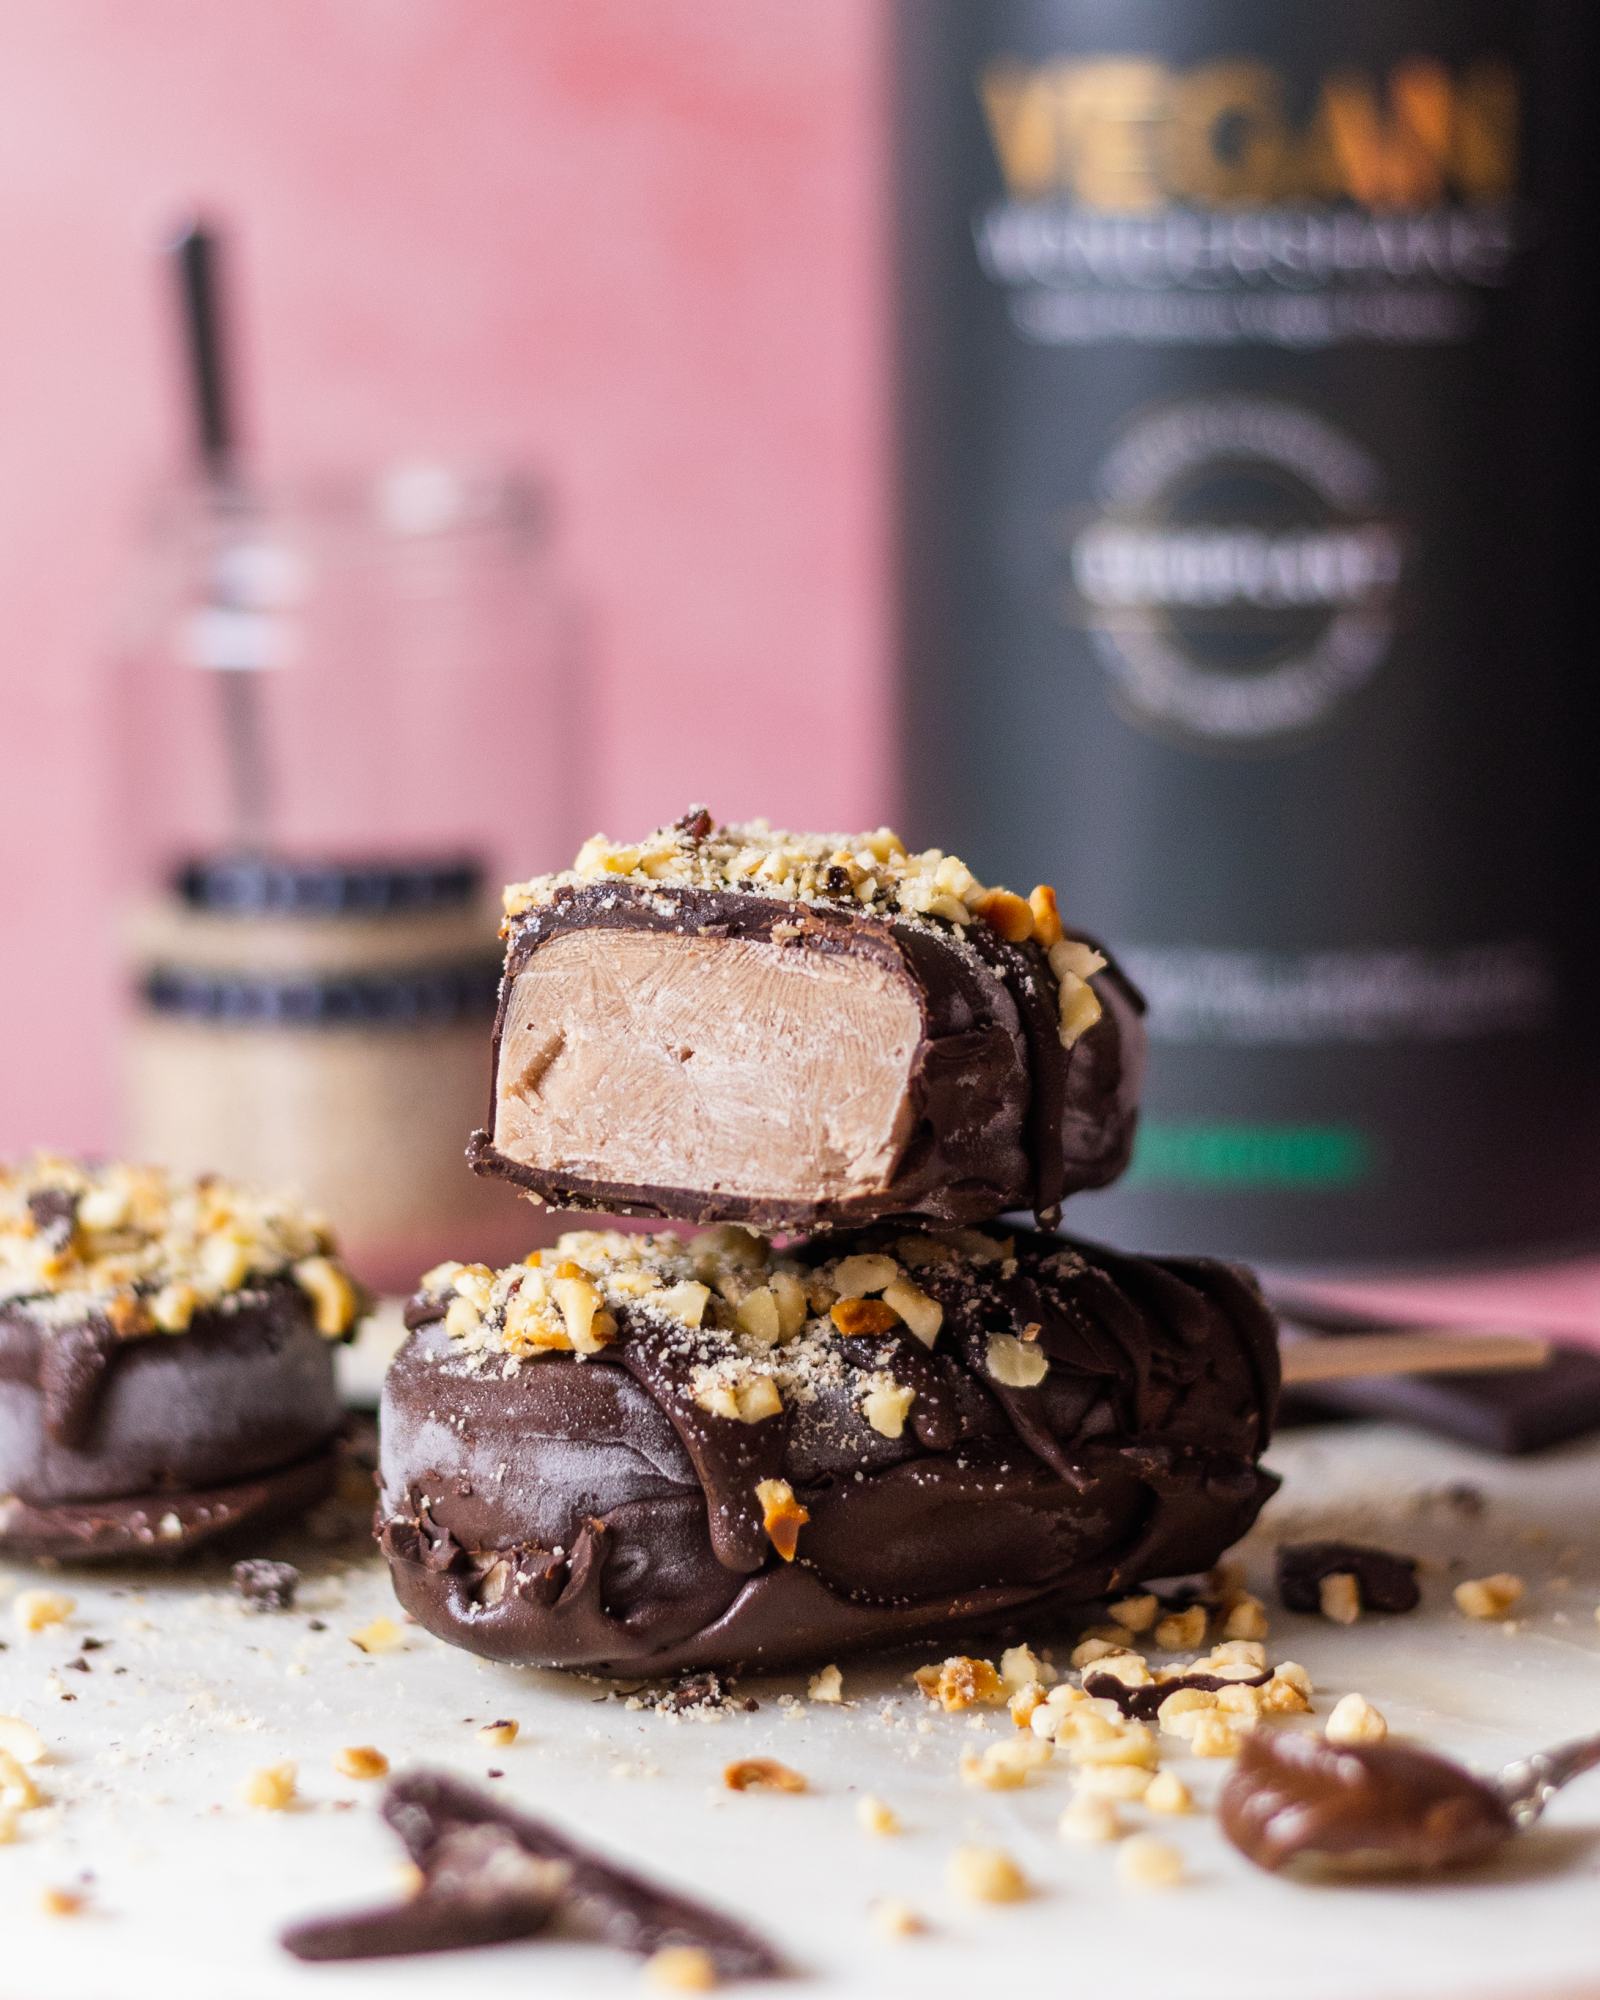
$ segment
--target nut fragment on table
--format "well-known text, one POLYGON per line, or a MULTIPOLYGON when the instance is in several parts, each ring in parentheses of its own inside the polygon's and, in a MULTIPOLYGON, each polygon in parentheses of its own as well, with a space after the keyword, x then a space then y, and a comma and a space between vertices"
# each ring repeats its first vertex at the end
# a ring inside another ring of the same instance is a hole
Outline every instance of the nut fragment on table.
POLYGON ((1351 1692, 1343 1696, 1328 1716, 1324 1732, 1329 1741, 1342 1744, 1381 1742, 1388 1734, 1386 1721, 1380 1711, 1358 1692, 1351 1692))
POLYGON ((1466 1616, 1483 1620, 1502 1619, 1522 1599, 1526 1588, 1521 1577, 1513 1573, 1502 1572, 1481 1578, 1465 1580, 1456 1586, 1453 1593, 1455 1604, 1466 1616))
POLYGON ((649 1985, 661 1991, 700 1992, 712 1990, 719 1983, 715 1964, 710 1954, 702 1946, 670 1945, 658 1949, 645 1964, 645 1979, 649 1985))
POLYGON ((1117 1854, 1117 1872, 1120 1881, 1131 1888, 1167 1888, 1182 1882, 1185 1870, 1181 1850, 1154 1835, 1138 1834, 1121 1844, 1117 1854))
POLYGON ((64 1594, 40 1588, 21 1591, 14 1600, 13 1616, 18 1629, 26 1634, 36 1634, 68 1620, 76 1609, 76 1600, 64 1594))
POLYGON ((802 1774, 772 1758, 747 1758, 730 1763, 724 1768, 723 1781, 726 1788, 741 1792, 754 1789, 767 1789, 791 1794, 804 1793, 808 1788, 807 1781, 802 1774))
POLYGON ((917 1669, 913 1677, 917 1686, 929 1699, 938 1702, 946 1711, 959 1711, 975 1705, 1000 1706, 1006 1699, 1006 1690, 999 1674, 990 1662, 975 1657, 958 1655, 949 1657, 940 1664, 917 1669))
POLYGON ((369 1781, 386 1776, 390 1768, 388 1758, 373 1746, 344 1746, 336 1752, 333 1760, 335 1769, 342 1775, 357 1780, 369 1781))
POLYGON ((857 1822, 863 1830, 877 1837, 889 1837, 901 1833, 901 1823, 897 1814, 887 1803, 877 1796, 869 1794, 858 1799, 856 1810, 857 1822))
POLYGON ((1030 1893, 1027 1879, 1013 1858, 1001 1848, 965 1844, 954 1851, 947 1865, 947 1884, 951 1891, 967 1900, 977 1902, 1004 1903, 1022 1900, 1030 1893))
POLYGON ((292 1762, 285 1762, 260 1768, 249 1774, 242 1785, 240 1794, 243 1803, 253 1809, 271 1811, 287 1810, 295 1801, 297 1793, 297 1766, 292 1762))

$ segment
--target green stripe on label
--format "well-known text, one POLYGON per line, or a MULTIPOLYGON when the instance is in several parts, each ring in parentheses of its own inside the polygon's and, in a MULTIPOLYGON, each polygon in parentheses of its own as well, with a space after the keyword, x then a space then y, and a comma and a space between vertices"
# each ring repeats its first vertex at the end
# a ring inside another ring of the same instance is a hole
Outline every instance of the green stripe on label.
POLYGON ((1128 1180, 1133 1185, 1161 1185, 1204 1189, 1259 1188, 1322 1189, 1354 1186, 1370 1177, 1377 1159, 1373 1144, 1359 1128, 1341 1125, 1279 1124, 1220 1121, 1149 1121, 1141 1123, 1128 1180))

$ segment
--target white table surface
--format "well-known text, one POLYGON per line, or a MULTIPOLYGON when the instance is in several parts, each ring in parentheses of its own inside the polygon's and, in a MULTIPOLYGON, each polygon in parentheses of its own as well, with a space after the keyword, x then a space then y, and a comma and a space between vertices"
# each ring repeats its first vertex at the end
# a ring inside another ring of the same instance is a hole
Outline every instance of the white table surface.
MULTIPOLYGON (((6 2000, 248 2000, 308 1995, 603 1996, 639 1991, 637 1961, 588 1946, 537 1941, 468 1954, 350 1966, 300 1967, 273 1942, 285 1921, 388 1899, 401 1853, 375 1812, 379 1787, 340 1778, 330 1761, 341 1745, 376 1744, 396 1767, 445 1766, 759 1925, 805 1975, 785 1990, 826 1996, 1182 1996, 1182 2000, 1336 2000, 1600 1994, 1600 1775, 1573 1788, 1499 1866, 1431 1886, 1311 1887, 1258 1875, 1223 1842, 1210 1816, 1147 1822, 1183 1847, 1191 1879, 1169 1892, 1121 1889, 1112 1850, 1063 1844, 1054 1829, 1070 1780, 1059 1765, 1015 1793, 974 1792, 957 1778, 959 1753, 1011 1730, 1004 1710, 945 1716, 909 1687, 902 1662, 845 1667, 845 1707, 806 1703, 804 1681, 747 1682, 759 1712, 675 1720, 629 1708, 590 1682, 480 1663, 408 1626, 403 1651, 366 1657, 348 1637, 393 1606, 382 1565, 360 1546, 296 1538, 285 1547, 307 1578, 294 1613, 250 1616, 229 1589, 224 1567, 43 1578, 77 1599, 68 1624, 23 1637, 6 1600, 41 1577, 0 1565, 0 1711, 30 1719, 52 1750, 35 1774, 51 1799, 0 1852, 0 1995, 6 2000), (1027 1904, 977 1909, 952 1905, 943 1884, 949 1850, 968 1839, 1005 1845, 1037 1886, 1027 1904), (776 1755, 808 1776, 807 1796, 733 1795, 719 1784, 723 1764, 739 1755, 776 1755), (246 1810, 236 1794, 247 1772, 289 1758, 299 1765, 303 1805, 282 1815, 246 1810), (875 1938, 867 1912, 875 1897, 905 1898, 929 1917, 929 1935, 894 1945, 875 1938), (853 1806, 863 1790, 890 1801, 907 1830, 887 1841, 859 1831, 853 1806), (475 1725, 514 1716, 521 1740, 497 1753, 475 1743, 475 1725), (47 1887, 85 1889, 82 1914, 52 1918, 39 1905, 47 1887), (85 1633, 106 1641, 86 1673, 68 1668, 85 1633)), ((1316 1677, 1318 1713, 1357 1687, 1402 1731, 1484 1767, 1600 1725, 1600 1448, 1584 1446, 1507 1464, 1391 1428, 1293 1432, 1270 1455, 1287 1483, 1244 1552, 1252 1585, 1266 1594, 1277 1539, 1353 1532, 1430 1558, 1422 1611, 1344 1628, 1274 1610, 1269 1656, 1300 1659, 1316 1677), (1449 1601, 1453 1578, 1505 1568, 1529 1587, 1513 1630, 1464 1620, 1449 1601), (1465 1478, 1490 1496, 1477 1519, 1428 1494, 1465 1478)), ((1202 1801, 1213 1795, 1226 1766, 1175 1758, 1202 1801)))

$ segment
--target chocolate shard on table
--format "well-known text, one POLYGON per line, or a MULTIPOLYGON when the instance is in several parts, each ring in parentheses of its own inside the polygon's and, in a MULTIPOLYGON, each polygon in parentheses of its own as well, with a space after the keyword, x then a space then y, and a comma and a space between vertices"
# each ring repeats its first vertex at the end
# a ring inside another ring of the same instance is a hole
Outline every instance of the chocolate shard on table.
POLYGON ((411 1954, 502 1942, 534 1934, 558 1917, 577 1934, 645 1957, 673 1946, 703 1952, 709 1974, 728 1981, 771 1977, 783 1969, 776 1952, 753 1931, 705 1905, 662 1887, 582 1846, 553 1824, 523 1814, 443 1773, 420 1771, 395 1780, 385 1795, 383 1814, 418 1870, 418 1889, 407 1901, 377 1910, 301 1923, 284 1932, 282 1943, 293 1955, 306 1960, 353 1959, 411 1954))
POLYGON ((852 836, 789 835, 758 823, 718 827, 702 809, 632 846, 591 839, 570 870, 506 890, 505 971, 496 1026, 489 1126, 473 1136, 468 1155, 479 1172, 502 1175, 551 1205, 791 1231, 915 1216, 962 1224, 1021 1207, 1051 1225, 1068 1193, 1112 1181, 1129 1157, 1144 1056, 1142 1000, 1092 940, 1063 929, 1052 890, 1041 885, 1027 898, 981 885, 961 861, 937 850, 911 854, 891 831, 852 836))
POLYGON ((580 1231, 508 1269, 447 1265, 429 1273, 407 1311, 413 1334, 390 1368, 382 1402, 379 1531, 401 1604, 435 1634, 491 1659, 632 1676, 822 1662, 871 1646, 1021 1628, 1156 1577, 1203 1571, 1248 1527, 1277 1482, 1260 1468, 1279 1381, 1275 1324, 1247 1273, 1206 1259, 1136 1259, 1048 1234, 881 1228, 783 1250, 731 1225, 688 1238, 580 1231))
POLYGON ((1359 1610, 1395 1614, 1410 1612, 1421 1603, 1421 1590, 1417 1579, 1418 1563, 1413 1557, 1374 1546, 1334 1540, 1281 1544, 1274 1559, 1279 1598, 1287 1610, 1316 1613, 1322 1605, 1322 1585, 1331 1577, 1344 1574, 1353 1580, 1359 1610))
POLYGON ((236 1529, 296 1514, 324 1499, 336 1483, 342 1415, 334 1377, 333 1344, 350 1332, 366 1303, 321 1224, 294 1206, 211 1177, 185 1178, 154 1169, 41 1157, 0 1172, 0 1553, 74 1561, 181 1556, 236 1529))

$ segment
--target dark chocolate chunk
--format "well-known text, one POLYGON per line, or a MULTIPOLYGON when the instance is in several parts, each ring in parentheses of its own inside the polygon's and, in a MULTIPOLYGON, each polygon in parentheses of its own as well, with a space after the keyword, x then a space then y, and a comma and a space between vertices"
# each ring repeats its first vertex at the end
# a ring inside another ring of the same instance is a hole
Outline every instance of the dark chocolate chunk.
POLYGON ((1141 1685, 1128 1685, 1109 1672, 1085 1672, 1082 1683, 1085 1692, 1093 1698, 1111 1700, 1128 1717, 1147 1722, 1155 1719, 1162 1704, 1173 1694, 1186 1689, 1215 1692, 1232 1685, 1265 1686, 1271 1678, 1271 1670, 1265 1670, 1257 1674, 1244 1677, 1227 1677, 1201 1672, 1178 1673, 1141 1685))
MULTIPOLYGON (((920 1265, 914 1276, 944 1314, 931 1347, 902 1335, 923 1373, 907 1374, 889 1336, 838 1336, 821 1320, 805 1336, 822 1356, 813 1390, 754 1423, 707 1412, 693 1397, 696 1342, 641 1301, 612 1298, 617 1337, 591 1356, 548 1353, 507 1372, 449 1337, 440 1298, 418 1301, 415 1332, 390 1369, 383 1396, 380 1537, 402 1605, 435 1634, 493 1659, 603 1671, 622 1678, 826 1662, 852 1649, 1029 1627, 1154 1578, 1206 1570, 1249 1525, 1277 1482, 1259 1467, 1278 1387, 1275 1327, 1252 1283, 1232 1267, 1196 1259, 1139 1260, 1061 1238, 1020 1233, 1010 1250, 920 1265), (863 1414, 863 1388, 880 1369, 917 1393, 902 1430, 891 1438, 863 1414), (807 1514, 788 1562, 766 1531, 758 1481, 784 1483, 807 1514), (1033 1386, 1011 1386, 990 1369, 990 1342, 1025 1347, 1046 1365, 1033 1386)), ((885 1231, 810 1245, 804 1260, 889 1249, 896 1239, 885 1231)))
POLYGON ((1287 1610, 1315 1613, 1320 1609, 1320 1585, 1325 1578, 1339 1573, 1353 1576, 1362 1610, 1401 1614, 1415 1609, 1420 1601, 1416 1559, 1369 1545, 1330 1540, 1280 1545, 1276 1553, 1276 1578, 1280 1599, 1287 1610))
POLYGON ((301 1580, 299 1571, 290 1563, 265 1559, 248 1559, 233 1564, 231 1572, 234 1587, 248 1609, 257 1613, 276 1613, 291 1609, 301 1580))
POLYGON ((1395 1740, 1358 1746, 1332 1744, 1321 1735, 1262 1729, 1247 1735, 1220 1797, 1219 1818, 1228 1841, 1256 1865, 1271 1872, 1300 1863, 1368 1866, 1375 1872, 1424 1872, 1470 1864, 1495 1851, 1515 1830, 1507 1806, 1489 1786, 1453 1762, 1395 1740))
POLYGON ((392 1909, 301 1924, 283 1934, 285 1948, 306 1959, 356 1958, 446 1949, 531 1935, 557 1913, 583 1935, 646 1957, 671 1944, 702 1948, 724 1980, 769 1977, 783 1969, 776 1954, 758 1935, 700 1903, 665 1890, 577 1844, 549 1823, 531 1819, 444 1775, 422 1772, 397 1780, 387 1791, 382 1812, 422 1875, 417 1897, 392 1909))
POLYGON ((867 910, 850 894, 816 901, 616 877, 561 887, 509 920, 488 1126, 471 1139, 471 1163, 557 1205, 790 1230, 917 1215, 954 1223, 986 1221, 1007 1208, 1028 1208, 1052 1223, 1066 1194, 1113 1180, 1129 1158, 1143 1057, 1142 1001, 1113 965, 1092 975, 1102 1014, 1067 1047, 1061 1041, 1058 981, 1038 941, 1009 942, 982 920, 961 929, 867 910))

